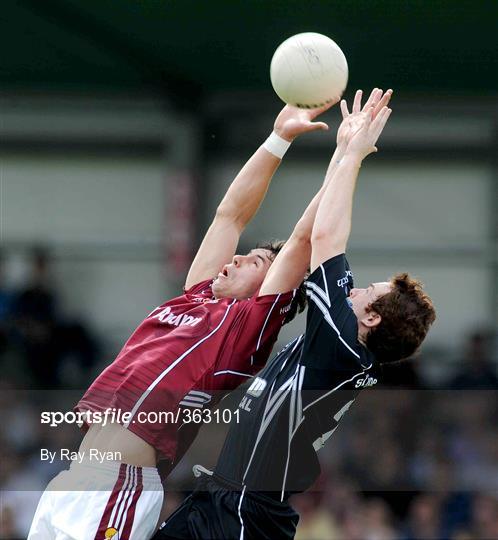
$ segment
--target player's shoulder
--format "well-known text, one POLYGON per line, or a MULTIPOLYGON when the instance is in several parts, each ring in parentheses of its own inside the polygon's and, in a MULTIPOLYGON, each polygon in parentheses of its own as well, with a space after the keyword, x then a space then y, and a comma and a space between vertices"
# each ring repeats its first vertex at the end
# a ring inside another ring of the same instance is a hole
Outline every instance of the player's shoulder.
POLYGON ((340 254, 331 258, 319 265, 309 277, 306 282, 306 293, 310 301, 310 305, 316 306, 323 314, 328 321, 332 315, 348 318, 350 305, 348 300, 349 294, 354 285, 353 282, 353 275, 346 258, 345 254, 340 254))
POLYGON ((329 285, 335 281, 338 287, 343 287, 352 282, 353 274, 345 254, 343 253, 334 256, 320 264, 309 276, 306 281, 307 285, 309 283, 322 285, 325 287, 329 285))

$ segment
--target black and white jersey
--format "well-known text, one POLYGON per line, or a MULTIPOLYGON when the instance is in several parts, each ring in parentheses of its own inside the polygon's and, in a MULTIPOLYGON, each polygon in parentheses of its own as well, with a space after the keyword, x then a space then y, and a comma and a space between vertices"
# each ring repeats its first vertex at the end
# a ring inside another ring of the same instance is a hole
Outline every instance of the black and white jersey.
POLYGON ((305 333, 291 342, 260 372, 246 392, 239 405, 239 422, 232 423, 215 470, 219 478, 253 492, 269 492, 283 500, 290 494, 303 491, 310 487, 320 473, 320 468, 316 453, 336 429, 341 418, 350 407, 361 389, 375 384, 378 378, 373 355, 359 342, 357 321, 348 298, 354 279, 344 254, 338 255, 318 267, 306 282, 309 303, 305 333))

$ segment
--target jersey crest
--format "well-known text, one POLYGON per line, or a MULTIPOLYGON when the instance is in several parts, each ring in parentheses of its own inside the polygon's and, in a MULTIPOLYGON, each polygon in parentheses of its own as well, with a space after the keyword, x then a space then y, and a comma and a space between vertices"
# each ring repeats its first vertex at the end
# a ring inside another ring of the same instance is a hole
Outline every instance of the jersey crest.
POLYGON ((252 396, 257 398, 258 397, 262 394, 267 385, 267 381, 257 376, 251 385, 248 389, 246 393, 252 396))

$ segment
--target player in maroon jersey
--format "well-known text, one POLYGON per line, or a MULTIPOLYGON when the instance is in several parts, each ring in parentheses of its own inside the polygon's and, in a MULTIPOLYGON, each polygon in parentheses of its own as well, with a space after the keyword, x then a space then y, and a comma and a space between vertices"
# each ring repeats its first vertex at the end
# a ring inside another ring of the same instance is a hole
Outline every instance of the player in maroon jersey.
POLYGON ((309 263, 309 241, 316 206, 310 205, 277 257, 279 261, 274 272, 270 271, 277 250, 266 247, 253 249, 247 255, 235 255, 240 234, 256 212, 290 142, 301 133, 328 128, 323 122, 314 122, 315 117, 332 106, 332 102, 318 109, 304 110, 286 106, 276 119, 273 133, 248 161, 230 186, 217 211, 188 273, 183 294, 156 307, 134 332, 116 358, 93 383, 75 409, 85 414, 86 433, 79 450, 82 461, 56 477, 41 497, 28 539, 68 538, 79 540, 111 538, 142 540, 151 536, 159 517, 163 494, 156 466, 161 459, 173 466, 190 445, 198 430, 198 424, 184 423, 181 411, 213 407, 223 395, 252 376, 265 364, 282 325, 295 310, 296 291, 302 281, 309 263), (98 416, 116 410, 121 418, 118 422, 97 422, 98 416), (149 420, 162 411, 173 415, 167 422, 149 420), (97 453, 115 458, 101 463, 94 457, 97 453))

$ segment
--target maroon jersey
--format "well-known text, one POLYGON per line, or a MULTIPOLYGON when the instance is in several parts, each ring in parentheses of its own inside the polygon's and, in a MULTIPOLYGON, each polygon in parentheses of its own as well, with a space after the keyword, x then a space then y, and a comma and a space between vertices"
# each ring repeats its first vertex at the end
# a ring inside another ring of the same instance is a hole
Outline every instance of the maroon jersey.
POLYGON ((131 415, 123 425, 155 448, 161 457, 175 463, 192 443, 198 429, 191 426, 181 431, 183 417, 180 413, 182 408, 204 408, 214 406, 227 393, 258 372, 266 363, 296 291, 276 295, 254 296, 248 300, 215 299, 211 289, 212 279, 195 285, 180 296, 170 300, 153 310, 134 332, 116 358, 92 384, 75 408, 80 411, 102 412, 114 408, 131 415), (171 411, 176 421, 146 421, 147 413, 156 413, 171 411))

